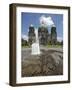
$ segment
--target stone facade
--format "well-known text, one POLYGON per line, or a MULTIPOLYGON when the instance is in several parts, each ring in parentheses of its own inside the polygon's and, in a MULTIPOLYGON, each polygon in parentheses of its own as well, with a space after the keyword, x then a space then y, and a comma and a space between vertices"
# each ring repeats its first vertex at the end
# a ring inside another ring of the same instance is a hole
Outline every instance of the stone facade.
POLYGON ((39 26, 38 31, 39 43, 42 45, 46 45, 48 41, 48 29, 45 27, 40 27, 39 26))
POLYGON ((57 36, 56 27, 54 25, 51 29, 51 44, 54 45, 56 44, 57 40, 57 36))
POLYGON ((34 33, 35 30, 32 24, 29 28, 28 37, 29 37, 28 41, 30 45, 34 42, 35 42, 35 31, 34 33))
MULTIPOLYGON (((51 33, 49 35, 48 28, 47 27, 41 26, 38 28, 38 36, 40 45, 45 45, 50 44, 55 45, 57 41, 57 36, 56 27, 54 26, 51 27, 51 33)), ((29 30, 28 34, 29 40, 28 39, 30 46, 34 41, 35 43, 35 32, 34 31, 35 29, 33 25, 32 24, 29 28, 29 30)))

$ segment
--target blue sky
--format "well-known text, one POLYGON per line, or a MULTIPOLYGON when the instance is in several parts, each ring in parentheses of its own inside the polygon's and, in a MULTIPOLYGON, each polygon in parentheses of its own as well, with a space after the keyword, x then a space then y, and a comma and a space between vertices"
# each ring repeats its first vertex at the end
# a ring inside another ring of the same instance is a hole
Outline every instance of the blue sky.
MULTIPOLYGON (((38 28, 40 25, 40 17, 44 15, 46 17, 51 17, 56 27, 57 35, 58 38, 63 38, 63 15, 61 14, 57 14, 43 13, 31 13, 27 12, 29 13, 25 12, 22 12, 21 15, 21 34, 23 35, 27 35, 28 34, 28 30, 30 25, 33 24, 35 28, 38 28)), ((49 32, 50 32, 50 31, 49 30, 49 32)))

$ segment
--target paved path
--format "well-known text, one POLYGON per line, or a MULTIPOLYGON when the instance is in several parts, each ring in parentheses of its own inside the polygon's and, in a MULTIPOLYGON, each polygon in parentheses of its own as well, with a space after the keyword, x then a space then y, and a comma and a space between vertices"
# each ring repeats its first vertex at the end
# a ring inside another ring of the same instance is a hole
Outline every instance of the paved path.
POLYGON ((61 75, 63 72, 63 52, 62 48, 42 48, 44 47, 40 48, 40 49, 42 53, 39 55, 31 55, 31 48, 22 48, 22 55, 21 53, 22 57, 22 74, 23 78, 25 76, 37 76, 52 75, 61 75))

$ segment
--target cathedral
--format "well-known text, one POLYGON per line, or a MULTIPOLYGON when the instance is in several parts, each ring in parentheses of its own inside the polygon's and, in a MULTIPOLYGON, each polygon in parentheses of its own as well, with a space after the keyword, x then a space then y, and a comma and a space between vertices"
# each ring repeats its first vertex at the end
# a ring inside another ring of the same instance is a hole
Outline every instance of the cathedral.
MULTIPOLYGON (((44 26, 40 26, 38 29, 38 33, 39 43, 41 45, 47 45, 48 44, 55 45, 57 41, 57 36, 56 27, 54 26, 52 26, 50 31, 51 31, 49 34, 48 29, 48 28, 44 26)), ((33 25, 30 25, 29 28, 28 37, 29 37, 28 41, 30 45, 35 42, 35 29, 33 25)))

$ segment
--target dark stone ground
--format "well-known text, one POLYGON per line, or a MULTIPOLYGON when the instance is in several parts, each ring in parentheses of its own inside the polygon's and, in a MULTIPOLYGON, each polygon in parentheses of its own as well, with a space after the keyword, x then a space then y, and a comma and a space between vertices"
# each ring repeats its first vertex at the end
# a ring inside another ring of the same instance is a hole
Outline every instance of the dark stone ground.
POLYGON ((22 77, 37 76, 46 76, 51 75, 49 76, 54 75, 62 75, 63 73, 63 50, 59 48, 60 49, 57 49, 53 48, 55 49, 50 48, 52 49, 45 48, 41 49, 41 54, 39 55, 31 55, 31 49, 29 48, 26 49, 22 48, 22 55, 21 53, 22 57, 22 61, 21 65, 22 63, 21 67, 22 65, 22 69, 21 73, 22 77))

